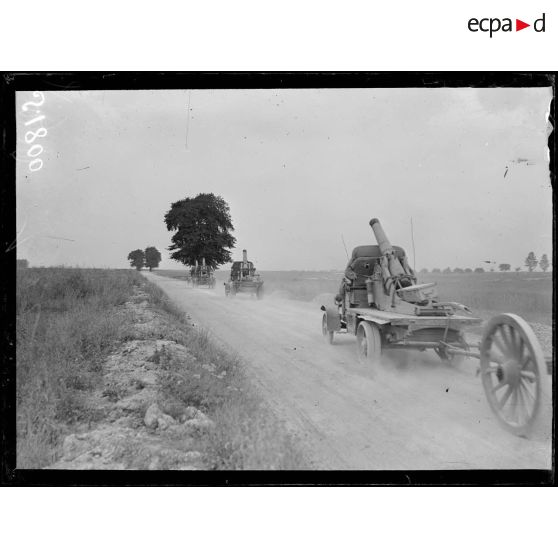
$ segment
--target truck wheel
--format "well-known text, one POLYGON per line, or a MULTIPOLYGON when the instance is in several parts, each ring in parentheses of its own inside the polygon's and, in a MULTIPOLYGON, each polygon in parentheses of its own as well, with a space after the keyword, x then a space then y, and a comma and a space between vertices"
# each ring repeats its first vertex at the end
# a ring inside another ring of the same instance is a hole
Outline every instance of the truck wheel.
POLYGON ((357 350, 360 362, 371 364, 379 361, 381 354, 381 337, 379 329, 377 325, 366 321, 362 321, 357 328, 357 350))
POLYGON ((328 343, 329 344, 333 344, 334 332, 327 329, 327 318, 326 314, 323 315, 322 324, 322 333, 324 337, 324 338, 328 343))

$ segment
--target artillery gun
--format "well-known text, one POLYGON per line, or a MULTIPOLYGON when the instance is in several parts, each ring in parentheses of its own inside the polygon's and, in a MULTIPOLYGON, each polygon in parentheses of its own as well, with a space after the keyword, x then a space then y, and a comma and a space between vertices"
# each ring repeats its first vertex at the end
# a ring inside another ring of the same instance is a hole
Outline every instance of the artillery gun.
POLYGON ((410 267, 403 249, 390 243, 378 219, 371 219, 370 224, 378 244, 357 246, 353 251, 332 308, 323 306, 322 333, 329 344, 333 343, 335 334, 352 334, 356 336, 358 356, 360 360, 375 370, 382 352, 389 350, 433 350, 443 360, 456 367, 466 357, 478 359, 481 363, 478 370, 489 405, 501 426, 518 435, 527 435, 533 427, 540 409, 542 374, 552 371, 552 361, 545 359, 540 345, 532 329, 526 321, 514 314, 501 314, 491 319, 485 327, 480 343, 468 343, 463 332, 466 327, 482 324, 482 320, 471 315, 472 311, 463 304, 439 300, 436 283, 419 283, 414 272, 410 267))
POLYGON ((214 271, 212 267, 207 265, 206 264, 205 258, 202 258, 202 264, 198 266, 198 260, 195 261, 195 266, 191 268, 190 273, 191 283, 194 288, 201 286, 206 286, 209 288, 214 288, 216 281, 214 275, 214 271))
POLYGON ((235 261, 232 266, 230 274, 229 281, 224 283, 226 296, 235 296, 238 292, 255 294, 257 299, 263 298, 263 282, 256 270, 252 262, 247 260, 247 251, 243 249, 243 257, 242 261, 235 261))

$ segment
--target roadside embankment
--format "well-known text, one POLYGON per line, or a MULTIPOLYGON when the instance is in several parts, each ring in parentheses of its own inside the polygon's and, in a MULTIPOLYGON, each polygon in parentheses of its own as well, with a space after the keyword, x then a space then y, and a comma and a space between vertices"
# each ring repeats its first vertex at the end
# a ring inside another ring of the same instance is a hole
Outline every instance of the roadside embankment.
MULTIPOLYGON (((26 301, 18 315, 18 467, 45 467, 61 469, 283 469, 304 468, 304 461, 295 443, 244 377, 242 359, 215 346, 207 332, 198 330, 183 313, 174 308, 160 289, 135 272, 107 271, 101 276, 94 270, 56 270, 53 284, 62 281, 62 286, 36 294, 42 301, 37 312, 33 301, 26 301), (108 285, 99 288, 99 282, 119 283, 118 296, 111 294, 112 304, 102 300, 108 285), (71 296, 67 285, 69 275, 83 287, 81 295, 71 296), (65 302, 46 314, 43 307, 56 300, 56 291, 65 302)), ((30 283, 30 277, 21 277, 21 300, 28 296, 26 289, 45 281, 37 275, 30 283)))

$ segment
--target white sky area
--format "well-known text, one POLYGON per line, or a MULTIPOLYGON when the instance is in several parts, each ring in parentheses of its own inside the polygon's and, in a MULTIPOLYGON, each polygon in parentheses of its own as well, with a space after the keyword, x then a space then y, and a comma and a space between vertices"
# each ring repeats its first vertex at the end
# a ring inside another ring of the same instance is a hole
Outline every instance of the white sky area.
POLYGON ((171 235, 162 221, 172 202, 203 192, 214 192, 229 203, 237 241, 232 257, 240 260, 243 247, 260 270, 317 270, 344 269, 347 259, 342 241, 342 234, 349 251, 358 244, 376 244, 368 223, 373 216, 379 218, 390 241, 405 248, 413 265, 410 222, 413 218, 417 268, 492 266, 483 263, 485 259, 521 267, 528 252, 552 254, 552 205, 547 146, 550 88, 434 89, 396 89, 93 91, 45 92, 45 102, 40 108, 47 136, 36 141, 44 147, 42 170, 30 173, 23 134, 40 126, 23 124, 40 113, 22 112, 22 104, 33 99, 31 91, 17 94, 18 137, 17 200, 18 258, 28 259, 32 266, 128 267, 128 252, 153 245, 162 252, 161 268, 182 268, 168 257, 171 235))

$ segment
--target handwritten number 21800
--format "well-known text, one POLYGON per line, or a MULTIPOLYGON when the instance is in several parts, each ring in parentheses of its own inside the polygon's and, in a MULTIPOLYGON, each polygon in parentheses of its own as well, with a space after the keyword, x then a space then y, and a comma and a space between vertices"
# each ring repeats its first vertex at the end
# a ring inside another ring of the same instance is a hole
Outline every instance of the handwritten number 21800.
MULTIPOLYGON (((37 157, 43 153, 43 146, 35 142, 39 138, 45 137, 48 133, 46 128, 41 127, 35 130, 29 130, 25 132, 24 139, 27 144, 34 144, 27 150, 27 155, 34 160, 29 161, 29 170, 35 172, 39 170, 43 167, 43 160, 37 157)), ((40 109, 32 109, 29 107, 39 107, 44 104, 45 99, 43 93, 39 91, 35 91, 32 96, 39 99, 39 101, 28 101, 22 105, 22 111, 25 112, 32 110, 39 113, 39 115, 32 119, 25 122, 24 126, 30 126, 39 122, 45 118, 45 114, 40 114, 40 109)))

